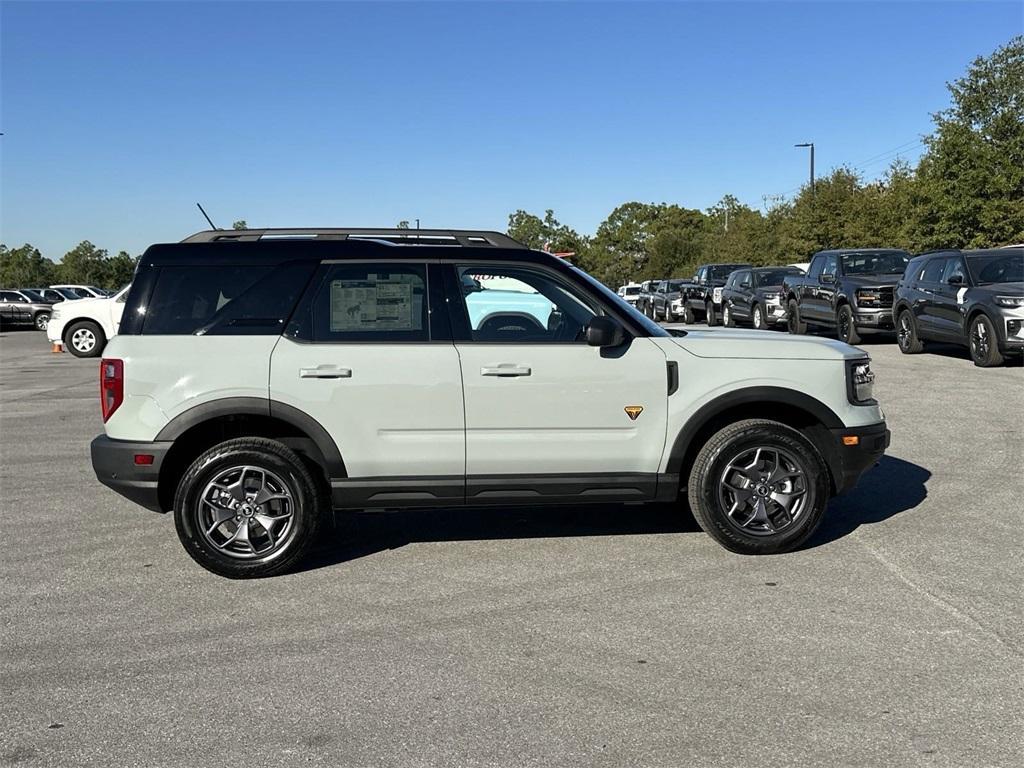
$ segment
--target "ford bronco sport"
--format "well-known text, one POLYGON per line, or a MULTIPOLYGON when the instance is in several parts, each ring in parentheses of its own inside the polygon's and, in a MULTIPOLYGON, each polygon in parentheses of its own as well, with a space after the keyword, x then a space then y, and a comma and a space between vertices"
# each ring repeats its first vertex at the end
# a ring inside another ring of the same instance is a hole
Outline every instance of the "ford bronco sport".
POLYGON ((100 394, 105 433, 92 442, 92 462, 99 481, 147 508, 172 514, 188 555, 212 572, 240 579, 288 570, 307 552, 332 509, 663 501, 677 504, 684 493, 700 526, 729 550, 750 554, 779 553, 800 546, 818 526, 830 495, 847 490, 883 453, 890 437, 872 390, 873 375, 864 352, 835 340, 787 336, 770 339, 755 331, 669 332, 644 317, 603 285, 572 265, 494 232, 326 229, 212 231, 148 249, 140 261, 119 329, 100 364, 100 394))

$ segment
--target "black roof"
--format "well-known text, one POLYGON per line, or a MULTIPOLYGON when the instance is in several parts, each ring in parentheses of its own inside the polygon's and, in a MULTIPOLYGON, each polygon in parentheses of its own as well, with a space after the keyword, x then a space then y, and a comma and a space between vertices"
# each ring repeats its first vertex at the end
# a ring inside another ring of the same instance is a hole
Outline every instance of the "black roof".
POLYGON ((905 249, 895 248, 843 248, 839 249, 829 249, 816 252, 813 256, 824 255, 839 255, 855 253, 859 254, 880 253, 908 253, 905 249))
POLYGON ((502 233, 482 230, 380 228, 263 228, 259 229, 220 230, 203 230, 186 238, 181 242, 190 243, 229 242, 259 242, 273 240, 371 240, 401 245, 444 245, 468 247, 495 247, 525 249, 525 245, 502 233))
POLYGON ((1020 245, 1012 245, 982 249, 968 249, 968 250, 953 248, 941 249, 937 249, 920 253, 916 258, 940 254, 955 254, 962 255, 966 257, 979 256, 994 254, 1010 253, 1019 254, 1024 258, 1024 244, 1020 245))

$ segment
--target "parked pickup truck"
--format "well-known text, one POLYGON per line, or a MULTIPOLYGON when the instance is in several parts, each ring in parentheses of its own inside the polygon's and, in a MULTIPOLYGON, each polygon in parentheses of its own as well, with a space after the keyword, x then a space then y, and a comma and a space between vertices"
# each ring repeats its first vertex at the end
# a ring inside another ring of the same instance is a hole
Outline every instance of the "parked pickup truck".
POLYGON ((703 318, 709 327, 717 325, 721 319, 721 310, 722 290, 730 274, 737 269, 749 268, 750 264, 707 264, 699 267, 691 283, 682 285, 680 307, 684 323, 693 323, 697 320, 703 318))
POLYGON ((809 324, 835 329, 838 338, 850 344, 859 344, 863 332, 893 331, 893 303, 895 286, 902 276, 911 256, 906 251, 895 249, 842 249, 817 252, 812 258, 806 276, 787 276, 782 284, 787 303, 788 326, 790 333, 799 334, 806 333, 809 324))

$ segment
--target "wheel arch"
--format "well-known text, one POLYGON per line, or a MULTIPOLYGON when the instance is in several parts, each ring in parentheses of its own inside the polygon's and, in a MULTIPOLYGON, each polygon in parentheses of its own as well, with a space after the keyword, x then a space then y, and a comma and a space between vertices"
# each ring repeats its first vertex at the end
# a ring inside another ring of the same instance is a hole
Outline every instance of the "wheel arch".
POLYGON ((671 448, 666 472, 679 475, 684 487, 698 452, 712 435, 730 423, 751 418, 772 419, 804 432, 818 450, 829 470, 831 489, 835 492, 839 457, 828 430, 844 428, 843 422, 831 408, 815 398, 799 391, 780 387, 759 386, 746 388, 723 394, 700 407, 687 421, 676 436, 671 448))
POLYGON ((161 465, 158 486, 159 501, 162 509, 171 509, 178 482, 193 460, 205 450, 224 440, 248 436, 265 437, 277 440, 295 451, 310 467, 314 475, 329 487, 330 480, 347 477, 345 465, 336 443, 318 421, 300 409, 280 402, 254 397, 232 397, 206 402, 184 411, 165 425, 153 440, 173 443, 161 465))

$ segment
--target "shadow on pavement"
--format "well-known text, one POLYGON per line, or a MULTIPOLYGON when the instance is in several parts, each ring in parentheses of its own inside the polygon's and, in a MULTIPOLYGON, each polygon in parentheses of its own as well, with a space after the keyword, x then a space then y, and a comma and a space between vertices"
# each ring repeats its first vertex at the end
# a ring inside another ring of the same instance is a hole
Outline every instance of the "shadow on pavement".
POLYGON ((674 504, 614 505, 577 505, 546 508, 522 507, 455 508, 336 514, 334 531, 328 528, 323 545, 302 562, 297 570, 309 570, 346 562, 383 551, 419 542, 552 538, 700 532, 685 503, 674 504))
POLYGON ((831 500, 820 527, 802 549, 812 548, 826 544, 846 536, 862 525, 881 522, 919 505, 927 496, 926 484, 932 473, 923 467, 891 456, 883 456, 879 464, 864 474, 855 488, 847 494, 831 500))

